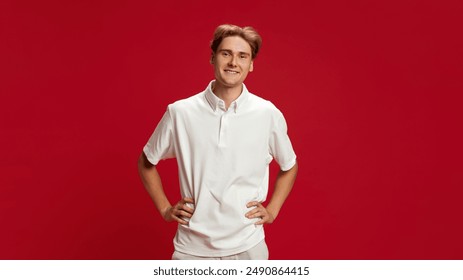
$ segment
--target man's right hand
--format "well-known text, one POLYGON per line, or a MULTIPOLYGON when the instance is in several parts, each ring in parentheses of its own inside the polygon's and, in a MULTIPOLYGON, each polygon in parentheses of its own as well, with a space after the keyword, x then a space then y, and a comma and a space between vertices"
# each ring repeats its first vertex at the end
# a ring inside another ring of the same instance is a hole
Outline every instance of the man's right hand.
POLYGON ((194 200, 191 198, 182 198, 178 203, 173 206, 168 207, 164 212, 163 214, 163 218, 167 221, 177 221, 178 223, 186 225, 192 216, 194 212, 194 209, 189 207, 186 205, 187 203, 194 204, 194 200))

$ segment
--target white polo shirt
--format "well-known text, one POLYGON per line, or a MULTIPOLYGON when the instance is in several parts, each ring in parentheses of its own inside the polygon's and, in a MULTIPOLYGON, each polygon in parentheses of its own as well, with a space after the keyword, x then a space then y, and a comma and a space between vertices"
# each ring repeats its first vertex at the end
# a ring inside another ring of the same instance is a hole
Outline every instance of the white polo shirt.
POLYGON ((192 197, 195 202, 195 211, 188 225, 179 225, 174 241, 175 250, 191 255, 216 257, 231 255, 243 252, 253 247, 265 238, 263 225, 258 226, 254 225, 259 219, 247 219, 244 214, 251 210, 245 206, 250 201, 265 201, 268 193, 269 175, 269 164, 274 158, 284 171, 292 168, 297 160, 289 139, 285 120, 281 112, 270 102, 250 93, 244 85, 241 95, 225 111, 225 103, 211 91, 212 81, 204 91, 189 98, 181 100, 169 105, 166 112, 143 150, 150 162, 156 166, 161 159, 177 158, 181 193, 182 197, 192 197))

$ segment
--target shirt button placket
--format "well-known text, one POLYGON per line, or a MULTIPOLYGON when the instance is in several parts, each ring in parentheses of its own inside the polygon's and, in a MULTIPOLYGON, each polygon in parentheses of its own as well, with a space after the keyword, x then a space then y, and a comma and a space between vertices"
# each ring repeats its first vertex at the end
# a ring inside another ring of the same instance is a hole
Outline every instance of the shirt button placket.
POLYGON ((220 122, 219 142, 219 147, 226 147, 226 143, 225 139, 226 139, 227 119, 227 112, 224 112, 221 117, 220 122))

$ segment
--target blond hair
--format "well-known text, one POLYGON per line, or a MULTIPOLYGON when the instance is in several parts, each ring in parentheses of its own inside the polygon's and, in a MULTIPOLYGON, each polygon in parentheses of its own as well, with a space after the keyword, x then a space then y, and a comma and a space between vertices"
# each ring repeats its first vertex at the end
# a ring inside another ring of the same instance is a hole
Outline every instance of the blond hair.
POLYGON ((211 58, 213 57, 216 52, 218 47, 224 38, 232 36, 238 36, 242 38, 250 45, 252 54, 251 52, 252 59, 255 59, 261 47, 262 39, 255 29, 249 26, 243 27, 243 28, 235 25, 229 24, 224 24, 219 26, 215 30, 213 40, 211 41, 210 46, 212 51, 211 58))

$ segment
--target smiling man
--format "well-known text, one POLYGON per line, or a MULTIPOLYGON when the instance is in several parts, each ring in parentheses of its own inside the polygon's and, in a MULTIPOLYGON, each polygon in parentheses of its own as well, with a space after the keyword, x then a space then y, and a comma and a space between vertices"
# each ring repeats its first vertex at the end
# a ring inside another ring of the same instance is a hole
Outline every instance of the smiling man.
POLYGON ((214 68, 215 80, 211 81, 204 91, 193 96, 169 105, 166 112, 145 146, 138 162, 139 173, 145 187, 161 215, 167 221, 178 222, 178 228, 174 241, 175 250, 172 259, 269 259, 263 225, 274 222, 295 181, 297 170, 296 156, 288 136, 286 122, 281 112, 271 103, 249 92, 243 83, 249 73, 253 71, 253 64, 261 45, 262 39, 252 27, 240 27, 228 24, 217 27, 211 45, 211 63, 214 68), (156 166, 161 159, 177 158, 182 199, 172 206, 165 194, 156 166), (276 180, 273 194, 268 204, 263 204, 267 197, 269 181, 269 164, 275 158, 281 169, 276 180))

